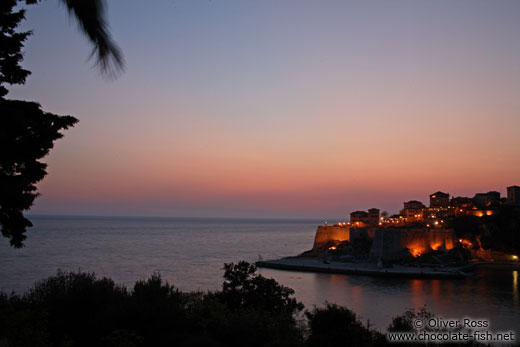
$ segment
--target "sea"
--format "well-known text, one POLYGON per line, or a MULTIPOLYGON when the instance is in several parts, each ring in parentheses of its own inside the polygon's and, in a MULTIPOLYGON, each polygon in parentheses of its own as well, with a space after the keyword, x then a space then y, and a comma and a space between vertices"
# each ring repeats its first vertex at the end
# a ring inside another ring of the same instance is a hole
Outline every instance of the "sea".
MULTIPOLYGON (((31 216, 34 227, 29 229, 24 249, 12 249, 5 238, 0 238, 0 291, 22 294, 40 280, 56 274, 58 270, 94 272, 98 277, 107 276, 131 289, 135 281, 145 279, 157 272, 167 281, 183 291, 216 290, 221 289, 224 264, 244 260, 252 262, 296 255, 312 248, 316 228, 324 220, 264 219, 103 217, 31 216)), ((430 312, 445 319, 463 320, 464 318, 485 320, 489 323, 491 331, 520 331, 520 314, 519 271, 511 269, 481 269, 477 271, 483 278, 450 280, 390 278, 259 269, 261 274, 293 289, 296 297, 308 310, 324 306, 326 302, 343 305, 354 311, 360 320, 381 331, 385 331, 393 318, 409 309, 417 310, 424 307, 430 312)))

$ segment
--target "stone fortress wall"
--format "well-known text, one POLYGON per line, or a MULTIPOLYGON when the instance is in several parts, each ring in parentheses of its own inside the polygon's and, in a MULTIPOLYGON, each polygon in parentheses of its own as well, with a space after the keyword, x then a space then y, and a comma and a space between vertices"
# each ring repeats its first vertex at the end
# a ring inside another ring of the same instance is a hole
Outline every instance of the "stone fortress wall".
POLYGON ((449 250, 455 247, 455 235, 453 229, 436 229, 414 228, 382 228, 376 230, 370 254, 370 258, 388 257, 392 257, 399 254, 403 249, 407 248, 413 256, 417 256, 433 250, 449 250))
POLYGON ((449 250, 453 248, 455 244, 455 235, 453 230, 441 228, 437 229, 417 228, 377 228, 373 232, 369 232, 367 228, 353 228, 348 225, 322 225, 317 228, 313 248, 313 250, 323 249, 328 246, 337 244, 343 241, 350 241, 356 238, 365 237, 373 238, 372 248, 370 254, 370 258, 389 257, 402 253, 403 249, 408 249, 415 256, 434 250, 449 250))
POLYGON ((336 244, 343 241, 350 241, 350 226, 346 225, 337 225, 322 225, 318 226, 315 237, 313 248, 313 250, 320 249, 325 247, 330 244, 336 244))

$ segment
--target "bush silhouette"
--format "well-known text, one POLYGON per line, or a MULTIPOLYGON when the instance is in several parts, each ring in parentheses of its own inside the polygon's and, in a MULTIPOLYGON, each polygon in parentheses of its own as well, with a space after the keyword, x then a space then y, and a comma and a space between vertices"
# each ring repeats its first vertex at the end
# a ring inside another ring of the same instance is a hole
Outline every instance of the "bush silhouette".
POLYGON ((315 308, 310 312, 305 312, 309 322, 309 329, 310 333, 307 342, 308 346, 370 346, 377 342, 376 346, 385 342, 384 338, 379 334, 370 330, 369 328, 364 326, 357 318, 355 313, 344 307, 333 304, 327 303, 325 308, 315 308))
POLYGON ((110 278, 98 278, 92 273, 59 271, 56 275, 38 282, 23 296, 0 294, 0 343, 17 346, 239 346, 299 346, 303 340, 303 334, 294 315, 303 306, 290 297, 294 291, 255 273, 256 267, 241 261, 240 266, 228 265, 228 279, 234 284, 222 291, 183 293, 162 279, 158 273, 145 280, 137 281, 131 291, 117 285, 110 278))
MULTIPOLYGON (((110 278, 98 278, 92 273, 59 271, 56 275, 38 282, 24 296, 0 294, 0 345, 15 346, 178 346, 292 346, 380 346, 388 344, 384 335, 361 323, 356 314, 345 307, 327 303, 325 307, 317 308, 305 313, 305 320, 298 314, 304 306, 291 296, 294 291, 256 273, 256 267, 246 262, 224 264, 224 283, 221 291, 211 292, 182 292, 156 274, 145 280, 137 281, 131 290, 115 284, 110 278)), ((412 319, 425 319, 432 315, 422 308, 418 313, 412 310, 394 318, 388 331, 413 331, 412 319)))

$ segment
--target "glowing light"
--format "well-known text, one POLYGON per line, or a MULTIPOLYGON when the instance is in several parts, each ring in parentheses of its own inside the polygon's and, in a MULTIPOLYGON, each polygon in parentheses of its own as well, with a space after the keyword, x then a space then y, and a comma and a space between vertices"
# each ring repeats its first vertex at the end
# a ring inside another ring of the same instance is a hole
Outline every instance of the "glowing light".
POLYGON ((336 246, 332 246, 327 249, 331 250, 335 250, 336 248, 336 246))
POLYGON ((515 303, 518 303, 518 271, 513 271, 513 293, 515 301, 515 303))
POLYGON ((431 243, 430 246, 433 250, 439 250, 441 248, 442 244, 439 242, 437 243, 431 243))
POLYGON ((518 256, 516 255, 514 255, 512 256, 513 260, 518 260, 518 256))
POLYGON ((489 210, 487 210, 486 213, 487 216, 493 215, 493 211, 489 210))
POLYGON ((474 246, 473 245, 470 241, 462 239, 459 239, 459 241, 463 247, 463 248, 470 249, 474 246))

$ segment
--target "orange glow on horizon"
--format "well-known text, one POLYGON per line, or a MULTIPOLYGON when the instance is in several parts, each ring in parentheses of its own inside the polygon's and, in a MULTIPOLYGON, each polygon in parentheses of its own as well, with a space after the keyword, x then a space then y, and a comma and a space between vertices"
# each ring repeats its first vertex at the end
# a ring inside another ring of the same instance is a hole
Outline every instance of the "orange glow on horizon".
MULTIPOLYGON (((430 194, 441 190, 460 197, 497 189, 504 193, 507 186, 520 184, 520 154, 519 79, 515 77, 520 57, 517 33, 514 1, 495 6, 476 6, 465 12, 449 1, 435 3, 435 12, 420 2, 398 3, 391 15, 368 3, 333 2, 316 12, 315 3, 300 3, 297 15, 285 15, 293 6, 287 2, 211 2, 221 16, 208 18, 195 2, 186 2, 173 12, 182 19, 171 25, 141 25, 140 35, 133 35, 132 21, 125 11, 111 10, 130 67, 115 83, 104 83, 77 60, 48 49, 45 44, 28 43, 26 61, 33 73, 26 86, 9 87, 9 98, 39 101, 48 112, 76 115, 82 121, 75 127, 66 131, 45 160, 50 174, 38 185, 41 194, 30 213, 72 213, 86 210, 98 213, 142 211, 167 215, 191 214, 284 215, 344 217, 347 210, 377 207, 397 214, 405 201, 415 198, 427 203, 430 194)), ((80 47, 68 30, 55 30, 64 17, 47 11, 35 11, 40 23, 51 25, 52 30, 36 31, 42 42, 66 42, 63 47, 80 47)), ((171 8, 156 5, 166 17, 171 8)), ((128 7, 125 2, 114 2, 115 9, 128 7)))

